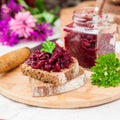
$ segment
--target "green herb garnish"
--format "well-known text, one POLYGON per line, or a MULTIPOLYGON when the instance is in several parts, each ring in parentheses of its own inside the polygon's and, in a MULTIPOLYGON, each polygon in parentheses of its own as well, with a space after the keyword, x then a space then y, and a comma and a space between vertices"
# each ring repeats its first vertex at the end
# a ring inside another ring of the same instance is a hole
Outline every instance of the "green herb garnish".
POLYGON ((51 54, 55 48, 56 47, 54 42, 46 40, 46 41, 42 43, 42 47, 41 51, 43 51, 51 54))
POLYGON ((107 55, 100 56, 96 61, 96 65, 91 68, 93 72, 93 74, 91 76, 91 81, 93 85, 96 85, 100 87, 100 86, 109 87, 111 86, 114 87, 118 86, 120 82, 120 61, 118 58, 117 59, 115 54, 105 54, 107 55))

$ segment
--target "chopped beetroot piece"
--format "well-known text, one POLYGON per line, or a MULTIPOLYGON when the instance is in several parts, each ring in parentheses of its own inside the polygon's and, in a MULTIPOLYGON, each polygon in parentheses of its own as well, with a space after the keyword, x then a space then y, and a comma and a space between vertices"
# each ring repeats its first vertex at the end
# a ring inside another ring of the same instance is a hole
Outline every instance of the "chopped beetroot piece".
POLYGON ((41 50, 37 50, 32 53, 29 58, 26 62, 28 65, 35 69, 41 69, 49 72, 51 71, 56 72, 60 72, 61 70, 62 69, 69 68, 69 67, 73 62, 73 58, 71 56, 69 51, 64 49, 64 48, 59 46, 59 45, 55 43, 56 44, 56 48, 54 50, 52 54, 40 51, 41 50))

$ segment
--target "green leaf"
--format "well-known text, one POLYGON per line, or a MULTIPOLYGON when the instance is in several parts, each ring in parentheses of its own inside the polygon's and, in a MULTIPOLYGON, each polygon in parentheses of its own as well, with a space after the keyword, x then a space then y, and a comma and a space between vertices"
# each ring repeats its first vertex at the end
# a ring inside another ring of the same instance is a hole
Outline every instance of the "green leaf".
POLYGON ((43 51, 51 54, 55 48, 56 47, 54 42, 46 40, 46 41, 42 43, 42 47, 41 51, 43 51))
POLYGON ((21 4, 24 8, 29 9, 29 7, 24 0, 17 0, 19 4, 21 4))
POLYGON ((44 17, 46 21, 46 22, 51 23, 52 23, 52 22, 55 18, 56 17, 52 14, 46 11, 44 11, 42 15, 44 17))
POLYGON ((51 13, 55 15, 57 15, 58 14, 60 10, 60 6, 57 6, 51 10, 51 13))
POLYGON ((46 9, 45 8, 43 0, 36 0, 35 2, 35 6, 40 10, 38 11, 42 12, 46 9))
POLYGON ((53 25, 56 19, 57 19, 55 15, 46 11, 45 11, 41 13, 34 16, 38 19, 39 22, 47 22, 51 24, 52 25, 53 25))
POLYGON ((120 61, 118 58, 117 59, 115 54, 105 54, 107 55, 100 56, 96 61, 96 65, 91 68, 91 69, 93 72, 91 76, 91 83, 94 85, 96 85, 100 87, 100 86, 109 87, 111 86, 114 87, 118 86, 120 83, 120 61))
POLYGON ((39 10, 36 8, 32 8, 30 6, 28 10, 33 14, 31 15, 34 15, 39 14, 39 10))

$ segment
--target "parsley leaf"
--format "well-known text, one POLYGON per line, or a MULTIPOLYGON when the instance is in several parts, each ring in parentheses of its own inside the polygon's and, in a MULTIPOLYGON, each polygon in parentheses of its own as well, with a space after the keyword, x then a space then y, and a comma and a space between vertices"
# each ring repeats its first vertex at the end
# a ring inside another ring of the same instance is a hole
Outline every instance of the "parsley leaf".
POLYGON ((91 83, 94 85, 106 87, 111 87, 109 86, 115 87, 119 85, 120 81, 120 61, 118 58, 117 59, 115 54, 105 54, 107 55, 100 56, 96 61, 96 65, 91 68, 93 72, 93 74, 91 76, 91 83))
POLYGON ((42 43, 42 47, 41 51, 43 51, 51 54, 55 48, 56 47, 54 42, 46 40, 46 41, 42 43))

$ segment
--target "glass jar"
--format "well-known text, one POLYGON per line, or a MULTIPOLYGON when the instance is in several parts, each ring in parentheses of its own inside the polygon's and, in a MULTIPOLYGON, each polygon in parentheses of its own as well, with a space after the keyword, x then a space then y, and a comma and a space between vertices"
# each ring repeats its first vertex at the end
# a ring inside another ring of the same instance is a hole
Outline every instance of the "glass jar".
POLYGON ((108 17, 107 14, 103 14, 100 16, 94 14, 94 9, 92 8, 85 8, 78 10, 74 11, 73 16, 73 22, 65 26, 64 29, 65 36, 64 37, 65 48, 69 50, 71 53, 71 55, 77 58, 79 62, 79 66, 80 65, 84 67, 89 68, 95 65, 95 61, 99 56, 110 53, 114 53, 115 51, 115 40, 116 28, 116 24, 111 23, 108 21, 108 17))

